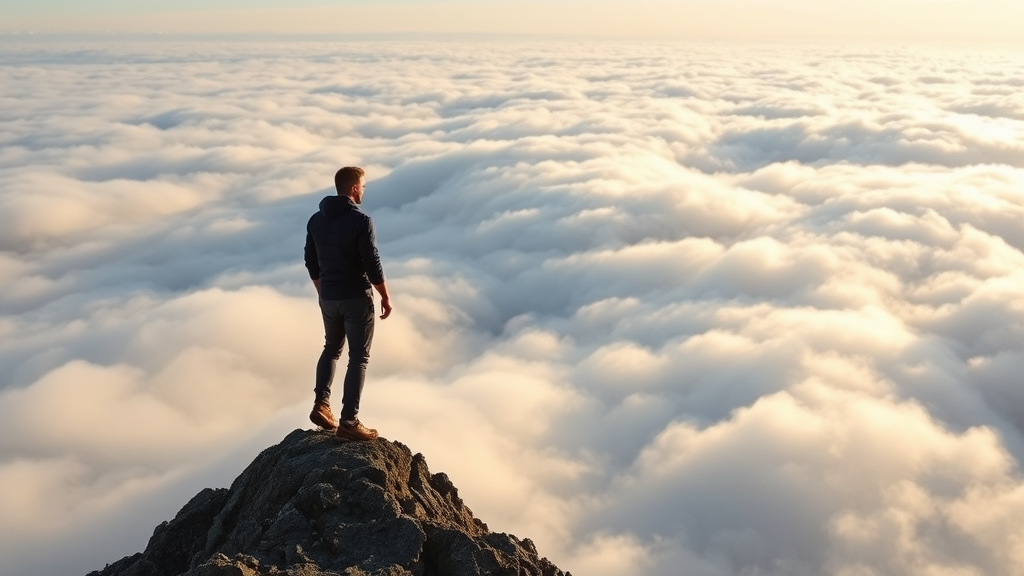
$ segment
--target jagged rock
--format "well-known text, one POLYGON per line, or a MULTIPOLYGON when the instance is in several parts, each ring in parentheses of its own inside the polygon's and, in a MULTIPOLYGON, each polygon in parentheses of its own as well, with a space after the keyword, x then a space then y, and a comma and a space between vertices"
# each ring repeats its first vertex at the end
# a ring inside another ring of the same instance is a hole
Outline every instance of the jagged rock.
POLYGON ((122 559, 89 576, 571 576, 538 555, 532 541, 490 531, 464 504, 445 473, 431 474, 422 454, 413 455, 404 444, 383 440, 341 443, 323 432, 295 430, 280 443, 262 452, 228 489, 205 489, 190 500, 172 520, 157 527, 145 551, 122 559))

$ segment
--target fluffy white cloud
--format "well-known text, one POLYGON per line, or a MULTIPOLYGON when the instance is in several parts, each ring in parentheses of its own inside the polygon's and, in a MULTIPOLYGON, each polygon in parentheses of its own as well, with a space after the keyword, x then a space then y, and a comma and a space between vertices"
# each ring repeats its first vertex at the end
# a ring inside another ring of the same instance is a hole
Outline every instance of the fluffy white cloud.
POLYGON ((362 165, 370 171, 365 207, 373 215, 397 309, 378 329, 364 401, 364 419, 450 474, 471 506, 492 528, 529 536, 561 567, 589 574, 1015 574, 1024 560, 1018 519, 1024 511, 1024 401, 1018 379, 1024 368, 1024 196, 1024 102, 1014 96, 1024 80, 1020 55, 1008 52, 789 48, 717 45, 363 43, 50 45, 19 44, 0 51, 0 375, 0 558, 18 574, 81 574, 142 548, 149 531, 203 485, 226 485, 255 452, 305 421, 322 327, 301 259, 304 225, 340 165, 362 165), (77 543, 40 559, 39 551, 59 541, 77 543))

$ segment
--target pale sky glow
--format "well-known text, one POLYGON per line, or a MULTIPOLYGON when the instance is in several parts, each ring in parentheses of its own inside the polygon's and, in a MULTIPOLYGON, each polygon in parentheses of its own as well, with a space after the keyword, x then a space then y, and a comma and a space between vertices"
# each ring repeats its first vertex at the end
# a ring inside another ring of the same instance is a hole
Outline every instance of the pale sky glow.
POLYGON ((1024 20, 1024 2, 1009 0, 866 0, 781 0, 728 0, 721 2, 697 0, 618 2, 585 2, 566 0, 546 2, 493 0, 470 2, 328 0, 287 3, 280 0, 220 0, 213 2, 138 3, 125 0, 86 3, 54 0, 35 2, 3 0, 0 4, 0 32, 108 33, 163 33, 376 34, 381 33, 579 35, 604 37, 748 40, 988 42, 1011 43, 1022 42, 1018 24, 1024 20))

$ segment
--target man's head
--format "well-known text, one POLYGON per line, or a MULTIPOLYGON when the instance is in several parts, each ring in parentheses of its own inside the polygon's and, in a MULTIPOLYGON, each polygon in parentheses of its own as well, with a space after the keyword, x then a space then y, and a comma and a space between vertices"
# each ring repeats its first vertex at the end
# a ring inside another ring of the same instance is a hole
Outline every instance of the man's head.
POLYGON ((337 171, 335 177, 335 184, 338 196, 345 196, 351 198, 357 204, 361 203, 364 188, 363 183, 364 170, 358 167, 344 167, 337 171))

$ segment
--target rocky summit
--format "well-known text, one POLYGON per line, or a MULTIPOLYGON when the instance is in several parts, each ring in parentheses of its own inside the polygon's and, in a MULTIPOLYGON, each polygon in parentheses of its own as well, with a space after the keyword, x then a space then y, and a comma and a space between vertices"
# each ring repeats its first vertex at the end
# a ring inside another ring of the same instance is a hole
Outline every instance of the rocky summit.
POLYGON ((227 489, 204 489, 183 507, 174 519, 158 526, 144 551, 122 559, 89 576, 469 576, 473 575, 520 576, 569 576, 538 554, 531 540, 493 532, 466 507, 446 474, 431 474, 422 454, 413 455, 404 444, 380 439, 368 442, 339 442, 330 434, 318 431, 295 430, 279 444, 263 451, 227 489))

